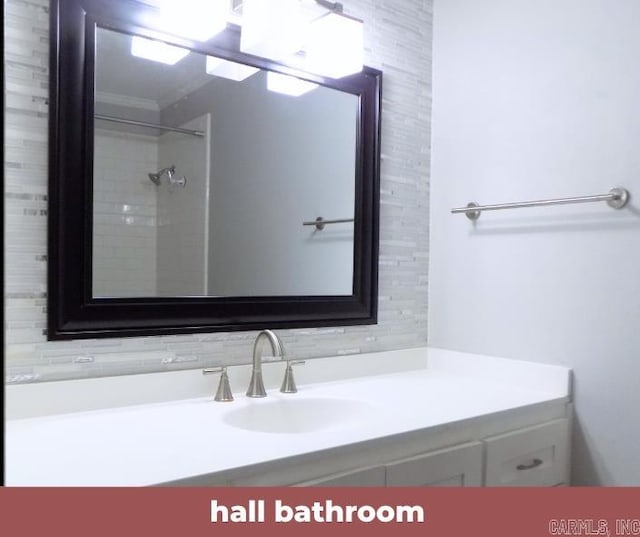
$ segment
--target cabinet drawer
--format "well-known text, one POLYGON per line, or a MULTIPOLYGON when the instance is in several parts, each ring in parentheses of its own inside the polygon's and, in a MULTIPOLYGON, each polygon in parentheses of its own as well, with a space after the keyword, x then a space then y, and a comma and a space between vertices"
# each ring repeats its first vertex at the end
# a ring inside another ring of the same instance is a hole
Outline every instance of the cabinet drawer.
POLYGON ((482 482, 482 444, 478 442, 473 442, 436 451, 386 465, 386 483, 388 487, 395 486, 480 486, 482 482))
POLYGON ((553 486, 567 482, 569 438, 569 419, 559 419, 545 424, 516 431, 486 439, 485 486, 553 486))

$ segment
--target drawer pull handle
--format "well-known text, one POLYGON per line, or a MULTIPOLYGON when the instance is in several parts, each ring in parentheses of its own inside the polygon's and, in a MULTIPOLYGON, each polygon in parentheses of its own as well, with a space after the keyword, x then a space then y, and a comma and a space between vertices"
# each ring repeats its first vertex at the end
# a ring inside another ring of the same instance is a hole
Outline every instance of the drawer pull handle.
POLYGON ((531 463, 527 464, 520 464, 517 466, 517 470, 526 470, 534 468, 539 466, 543 464, 543 460, 538 458, 534 458, 531 463))

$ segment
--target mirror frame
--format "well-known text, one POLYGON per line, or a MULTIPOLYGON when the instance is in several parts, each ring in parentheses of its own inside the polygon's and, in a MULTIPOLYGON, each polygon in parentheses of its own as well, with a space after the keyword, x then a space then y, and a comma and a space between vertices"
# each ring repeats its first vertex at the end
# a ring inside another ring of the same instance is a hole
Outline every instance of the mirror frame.
POLYGON ((264 329, 376 324, 377 319, 378 273, 380 129, 382 72, 366 66, 361 73, 340 79, 330 79, 308 74, 290 67, 239 52, 239 28, 230 24, 222 34, 205 43, 199 43, 176 37, 162 40, 199 52, 296 76, 359 96, 355 188, 353 294, 340 296, 194 297, 93 298, 92 293, 92 251, 95 34, 97 26, 129 34, 157 38, 158 32, 143 22, 151 7, 135 0, 51 0, 49 133, 48 300, 47 339, 52 340, 139 336, 264 329))

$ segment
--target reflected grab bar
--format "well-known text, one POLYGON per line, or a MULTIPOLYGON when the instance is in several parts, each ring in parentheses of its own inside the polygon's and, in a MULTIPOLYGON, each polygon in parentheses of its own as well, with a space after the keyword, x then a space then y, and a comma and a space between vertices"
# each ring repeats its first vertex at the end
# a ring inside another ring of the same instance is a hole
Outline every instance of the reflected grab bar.
POLYGON ((577 197, 532 201, 508 203, 488 205, 481 205, 471 202, 465 207, 451 209, 451 213, 465 213, 470 220, 474 221, 479 218, 482 211, 545 206, 580 203, 597 202, 605 201, 611 207, 615 209, 621 209, 627 204, 630 198, 630 192, 623 188, 617 187, 610 190, 608 194, 577 197))
POLYGON ((326 220, 322 217, 318 217, 313 221, 304 221, 302 226, 315 226, 317 230, 323 230, 326 224, 330 224, 343 223, 354 222, 354 218, 350 218, 336 219, 326 220))

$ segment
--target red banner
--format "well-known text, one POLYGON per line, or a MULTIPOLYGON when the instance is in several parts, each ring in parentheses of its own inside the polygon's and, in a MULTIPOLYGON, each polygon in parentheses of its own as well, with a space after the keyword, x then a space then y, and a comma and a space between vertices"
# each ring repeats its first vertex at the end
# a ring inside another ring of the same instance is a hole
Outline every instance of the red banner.
POLYGON ((348 535, 439 536, 541 537, 559 535, 640 535, 640 488, 386 488, 57 488, 0 488, 0 530, 2 535, 35 537, 39 535, 90 536, 219 536, 276 535, 280 536, 348 535))

